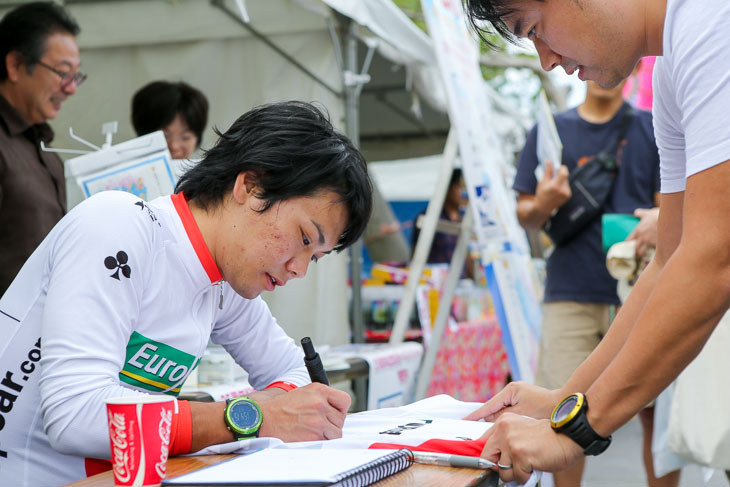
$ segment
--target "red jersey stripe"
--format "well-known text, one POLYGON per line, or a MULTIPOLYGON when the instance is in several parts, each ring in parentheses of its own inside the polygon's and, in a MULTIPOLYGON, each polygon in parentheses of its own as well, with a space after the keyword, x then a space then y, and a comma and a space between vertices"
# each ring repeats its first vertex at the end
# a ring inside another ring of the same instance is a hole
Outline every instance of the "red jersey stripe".
POLYGON ((222 280, 222 276, 205 242, 198 226, 187 203, 187 199, 183 193, 172 194, 171 199, 181 220, 192 245, 199 259, 210 279, 212 284, 222 280))

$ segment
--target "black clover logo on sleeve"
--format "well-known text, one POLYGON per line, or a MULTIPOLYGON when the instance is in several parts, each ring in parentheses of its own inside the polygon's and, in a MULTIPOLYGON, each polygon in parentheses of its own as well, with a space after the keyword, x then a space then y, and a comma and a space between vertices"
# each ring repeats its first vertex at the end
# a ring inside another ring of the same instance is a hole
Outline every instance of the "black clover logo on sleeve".
POLYGON ((119 274, 121 270, 123 277, 130 278, 131 274, 131 267, 127 263, 129 259, 125 251, 118 251, 115 256, 107 256, 104 260, 104 264, 107 269, 115 271, 110 277, 120 280, 119 274))

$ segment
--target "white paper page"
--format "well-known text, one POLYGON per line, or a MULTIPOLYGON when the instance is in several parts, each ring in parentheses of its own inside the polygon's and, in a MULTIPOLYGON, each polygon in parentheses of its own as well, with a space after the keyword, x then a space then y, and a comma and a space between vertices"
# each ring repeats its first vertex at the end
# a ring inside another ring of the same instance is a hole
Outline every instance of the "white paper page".
POLYGON ((562 155, 562 143, 556 128, 554 119, 546 96, 544 90, 541 90, 538 103, 537 140, 537 145, 536 150, 539 163, 535 170, 535 174, 538 181, 541 180, 544 174, 546 161, 552 162, 555 170, 561 165, 562 155))
POLYGON ((294 449, 266 449, 166 481, 169 485, 193 483, 206 483, 210 484, 221 483, 265 483, 334 482, 339 474, 363 465, 391 453, 396 450, 374 450, 362 449, 340 450, 328 450, 324 452, 320 450, 294 449))

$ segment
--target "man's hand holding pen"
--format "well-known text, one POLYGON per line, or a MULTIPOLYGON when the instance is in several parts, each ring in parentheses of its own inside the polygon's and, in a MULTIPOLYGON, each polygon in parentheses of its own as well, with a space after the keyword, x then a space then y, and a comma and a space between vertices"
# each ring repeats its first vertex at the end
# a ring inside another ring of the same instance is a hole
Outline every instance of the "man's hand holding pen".
POLYGON ((333 439, 342 437, 342 429, 351 401, 349 394, 329 387, 323 365, 309 337, 302 340, 305 365, 313 383, 287 392, 279 387, 272 387, 246 395, 257 404, 261 411, 262 422, 258 433, 259 437, 275 437, 287 442, 296 441, 312 441, 333 439))
MULTIPOLYGON (((260 431, 260 436, 275 437, 287 442, 294 441, 309 441, 335 439, 342 437, 342 429, 351 401, 350 395, 345 392, 317 383, 312 384, 286 392, 277 389, 276 393, 261 397, 248 396, 256 400, 262 411, 263 421, 260 431)), ((273 390, 262 391, 268 392, 273 390)))

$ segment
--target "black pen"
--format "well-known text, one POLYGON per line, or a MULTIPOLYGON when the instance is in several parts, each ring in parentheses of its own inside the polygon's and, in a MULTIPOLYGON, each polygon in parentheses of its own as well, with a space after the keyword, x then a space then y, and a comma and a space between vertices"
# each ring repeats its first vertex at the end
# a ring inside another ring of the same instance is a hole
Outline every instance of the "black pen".
POLYGON ((310 337, 305 337, 301 339, 301 343, 304 353, 304 361, 312 382, 318 382, 329 386, 329 383, 320 356, 315 350, 310 337))

